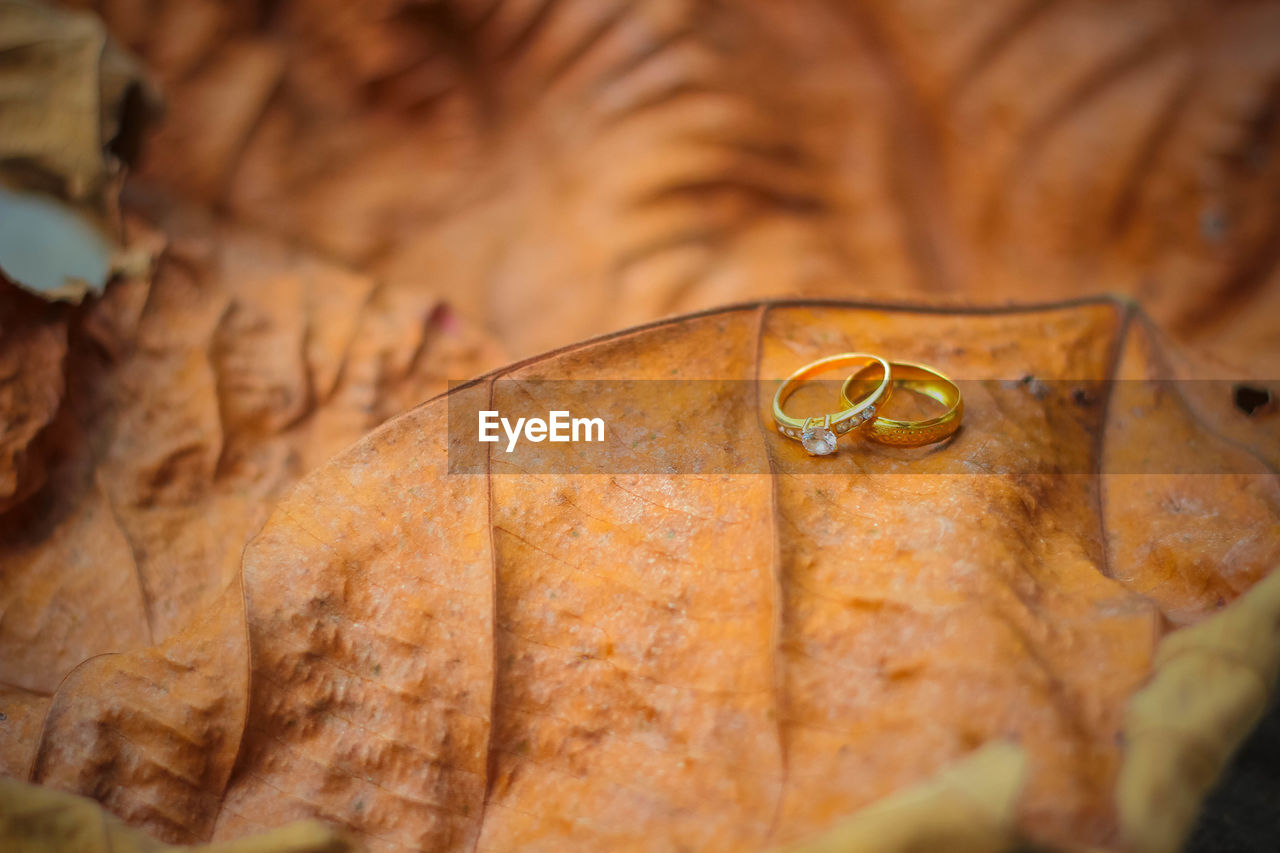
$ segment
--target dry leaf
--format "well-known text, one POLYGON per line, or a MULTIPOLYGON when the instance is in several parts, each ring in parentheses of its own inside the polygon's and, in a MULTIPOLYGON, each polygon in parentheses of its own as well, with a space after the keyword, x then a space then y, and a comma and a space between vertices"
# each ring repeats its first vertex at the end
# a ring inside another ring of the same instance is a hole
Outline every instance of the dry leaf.
MULTIPOLYGON (((49 697, 72 668, 95 655, 148 647, 190 628, 238 575, 242 549, 277 500, 307 471, 388 417, 445 389, 449 377, 470 375, 505 360, 496 346, 427 294, 382 284, 272 241, 187 214, 157 212, 171 240, 151 279, 118 280, 101 299, 75 309, 47 305, 0 280, 0 363, 4 372, 0 467, 4 513, 0 521, 0 682, 5 685, 2 768, 26 775, 49 697)), ((155 231, 138 221, 134 244, 160 241, 155 231)), ((240 732, 234 724, 226 741, 233 753, 240 732)))
POLYGON ((178 853, 185 850, 194 853, 348 853, 356 848, 337 833, 315 822, 300 822, 237 842, 186 847, 159 844, 141 832, 130 829, 90 800, 0 778, 0 845, 14 853, 178 853))
MULTIPOLYGON (((958 4, 935 0, 885 6, 841 0, 754 3, 471 0, 374 4, 101 0, 108 28, 152 66, 175 106, 125 204, 135 216, 131 273, 81 309, 43 308, 0 281, 0 614, 0 771, 95 797, 131 825, 182 844, 242 836, 302 816, 346 826, 372 848, 751 849, 804 841, 858 813, 824 842, 909 846, 938 836, 1164 850, 1177 843, 1208 782, 1257 712, 1274 642, 1229 660, 1218 646, 1263 636, 1276 611, 1260 580, 1280 558, 1279 440, 1269 416, 1246 418, 1214 384, 1170 383, 1212 371, 1202 359, 1174 354, 1124 302, 957 314, 842 305, 767 305, 720 311, 577 346, 507 368, 504 377, 773 379, 816 355, 857 346, 937 363, 962 378, 1000 380, 971 400, 963 433, 939 454, 865 465, 845 453, 820 475, 760 420, 764 399, 720 410, 703 427, 766 475, 447 475, 448 400, 489 389, 494 377, 404 415, 321 466, 371 427, 502 359, 469 322, 479 319, 520 354, 680 310, 782 292, 960 303, 1109 290, 1139 295, 1180 337, 1220 345, 1262 377, 1275 375, 1275 110, 1280 4, 958 4), (1182 720, 1154 716, 1149 709, 1196 682, 1222 685, 1182 720), (1108 397, 1041 395, 1044 383, 1126 377, 1108 397), (238 225, 167 208, 169 191, 204 203, 238 225), (1189 453, 1217 473, 1108 473, 1174 469, 1189 453), (956 455, 1000 474, 956 475, 956 455)), ((68 72, 36 81, 63 86, 37 105, 77 104, 49 134, 10 133, 67 194, 111 200, 113 164, 102 148, 142 81, 92 20, 10 0, 0 8, 59 24, 39 38, 6 26, 68 72)))
POLYGON ((1160 638, 1227 606, 1280 561, 1280 484, 1268 463, 1203 426, 1232 410, 1228 394, 1215 412, 1187 407, 1143 321, 1125 304, 1103 301, 1032 310, 954 313, 833 305, 756 305, 677 320, 548 354, 452 393, 484 391, 496 378, 775 379, 816 355, 858 346, 936 364, 956 377, 993 380, 967 404, 965 429, 945 449, 911 460, 842 453, 815 473, 796 444, 761 426, 772 386, 763 383, 756 403, 719 414, 746 453, 779 475, 522 474, 495 467, 492 476, 448 475, 448 396, 394 419, 307 476, 274 510, 215 609, 159 646, 87 661, 54 695, 30 779, 99 797, 128 822, 172 841, 236 838, 295 818, 316 817, 349 830, 372 849, 755 849, 801 841, 880 799, 931 779, 987 743, 1014 740, 1027 759, 1009 831, 1038 843, 1118 848, 1122 824, 1116 803, 1127 703, 1152 675, 1160 638), (1040 390, 1025 375, 1061 385, 1131 375, 1168 405, 1171 429, 1136 446, 1121 441, 1142 395, 1103 400, 1040 390), (1055 473, 1119 470, 1186 441, 1221 454, 1212 475, 1055 473), (979 461, 988 473, 942 473, 955 458, 979 461), (1035 427, 1048 419, 1063 425, 1051 443, 1035 427), (1202 508, 1169 525, 1170 504, 1202 508), (1260 535, 1237 540, 1242 517, 1260 535))
POLYGON ((1016 840, 1013 830, 1017 800, 1026 771, 1026 756, 1016 747, 1006 743, 994 743, 981 748, 971 756, 940 773, 939 777, 861 810, 857 815, 815 841, 793 848, 789 853, 856 853, 863 850, 890 853, 937 849, 966 853, 995 853, 1013 848, 1016 840))
POLYGON ((35 298, 14 288, 0 287, 0 425, 0 513, 10 510, 40 487, 44 480, 46 448, 40 447, 63 402, 62 370, 67 348, 65 312, 54 306, 45 306, 35 298))
POLYGON ((1169 636, 1158 652, 1155 675, 1129 706, 1126 723, 1127 757, 1117 790, 1121 822, 1132 849, 1145 853, 1169 853, 1179 848, 1200 803, 1242 737, 1259 721, 1271 698, 1272 687, 1280 673, 1280 573, 1273 573, 1233 606, 1201 624, 1169 636))
POLYGON ((86 289, 100 290, 118 261, 110 256, 117 243, 112 227, 118 225, 117 197, 123 164, 133 157, 142 125, 158 111, 158 97, 134 59, 119 48, 96 15, 73 12, 36 0, 3 0, 0 4, 0 52, 6 59, 0 70, 0 210, 6 226, 0 233, 0 264, 11 278, 48 297, 81 296, 86 289))
POLYGON ((1182 338, 1216 345, 1265 378, 1280 366, 1273 319, 1280 311, 1274 198, 1280 186, 1275 94, 1280 72, 1280 4, 1135 1, 1104 4, 930 0, 890 4, 837 0, 787 2, 451 0, 368 4, 100 0, 94 4, 121 39, 144 56, 173 95, 175 115, 149 147, 148 176, 261 227, 280 230, 377 276, 429 286, 490 326, 519 355, 672 313, 776 294, 987 303, 1105 292, 1129 293, 1182 338))
POLYGON ((5 63, 1 80, 5 107, 0 124, 0 165, 7 180, 57 192, 72 202, 98 202, 105 213, 104 197, 122 165, 110 146, 124 133, 138 134, 139 128, 124 128, 125 121, 139 121, 146 115, 126 115, 126 108, 153 105, 155 96, 137 64, 109 38, 101 21, 95 15, 71 12, 36 0, 5 0, 0 5, 0 49, 13 59, 5 63), (130 98, 140 99, 136 105, 129 105, 130 98))

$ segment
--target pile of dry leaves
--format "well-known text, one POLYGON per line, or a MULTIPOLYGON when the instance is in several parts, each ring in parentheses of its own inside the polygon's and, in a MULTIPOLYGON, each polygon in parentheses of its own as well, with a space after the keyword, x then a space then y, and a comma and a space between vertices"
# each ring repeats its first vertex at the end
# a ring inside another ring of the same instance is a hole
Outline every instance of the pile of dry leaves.
POLYGON ((1280 666, 1280 441, 1274 395, 1280 392, 1280 2, 948 2, 628 0, 104 0, 76 9, 30 0, 0 0, 0 709, 0 774, 43 787, 0 781, 0 842, 113 851, 261 836, 249 850, 642 850, 761 850, 799 842, 814 850, 1001 849, 1025 841, 1052 847, 1173 851, 1222 764, 1262 711, 1280 666), (975 466, 961 475, 934 456, 840 456, 818 473, 793 473, 797 449, 763 427, 759 411, 727 407, 705 426, 770 475, 448 473, 448 381, 511 379, 778 379, 809 359, 847 349, 883 351, 983 383, 946 454, 975 466), (1213 474, 1178 471, 1189 455, 1213 474))

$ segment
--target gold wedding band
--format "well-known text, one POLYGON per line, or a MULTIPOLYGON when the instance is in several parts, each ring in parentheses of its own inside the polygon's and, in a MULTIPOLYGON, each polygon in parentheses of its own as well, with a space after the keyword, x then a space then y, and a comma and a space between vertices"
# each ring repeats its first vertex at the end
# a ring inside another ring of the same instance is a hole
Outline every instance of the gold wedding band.
POLYGON ((835 452, 838 437, 875 420, 877 407, 888 401, 892 393, 893 386, 889 362, 879 356, 863 353, 843 353, 811 362, 791 374, 778 388, 773 400, 772 413, 780 432, 785 436, 799 441, 810 455, 828 455, 835 452), (841 400, 845 405, 844 410, 831 414, 800 419, 786 415, 782 408, 785 401, 805 379, 832 369, 861 363, 869 362, 858 374, 879 366, 883 372, 883 377, 877 387, 856 403, 847 400, 842 386, 841 400))
MULTIPOLYGON (((964 408, 960 390, 952 380, 930 367, 918 364, 894 361, 889 364, 895 388, 907 389, 931 398, 948 407, 946 412, 936 417, 917 421, 907 421, 878 417, 865 430, 867 437, 883 444, 905 447, 915 447, 936 442, 951 436, 961 424, 964 408)), ((851 384, 872 381, 862 375, 869 372, 870 367, 864 367, 845 380, 840 389, 839 397, 842 406, 851 407, 855 405, 849 398, 848 394, 851 384)))

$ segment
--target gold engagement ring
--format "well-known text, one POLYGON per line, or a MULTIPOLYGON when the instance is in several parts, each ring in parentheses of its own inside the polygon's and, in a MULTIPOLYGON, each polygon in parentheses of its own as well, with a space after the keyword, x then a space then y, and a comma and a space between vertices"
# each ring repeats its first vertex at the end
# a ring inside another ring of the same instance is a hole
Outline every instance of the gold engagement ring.
POLYGON ((878 356, 864 353, 843 353, 811 362, 791 374, 778 388, 773 400, 772 413, 779 430, 783 435, 798 441, 810 455, 820 456, 833 454, 836 450, 838 437, 875 421, 877 408, 888 401, 893 391, 890 363, 878 356), (789 396, 807 379, 835 368, 860 365, 865 363, 859 374, 879 368, 884 376, 871 392, 856 402, 848 401, 844 410, 834 413, 800 419, 784 414, 783 405, 789 396))

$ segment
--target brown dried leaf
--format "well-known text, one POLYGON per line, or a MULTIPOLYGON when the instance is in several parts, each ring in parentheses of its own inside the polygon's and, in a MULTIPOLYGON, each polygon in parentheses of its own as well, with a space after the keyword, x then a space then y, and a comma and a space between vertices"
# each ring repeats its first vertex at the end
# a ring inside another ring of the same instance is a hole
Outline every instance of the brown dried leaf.
POLYGON ((983 747, 936 778, 863 809, 851 819, 812 842, 792 847, 788 853, 856 853, 860 851, 883 851, 887 853, 907 853, 914 850, 943 849, 957 853, 995 853, 1013 848, 1017 838, 1013 830, 1018 796, 1026 773, 1026 757, 1017 747, 1006 743, 996 743, 983 747))
POLYGON ((1126 720, 1127 758, 1116 790, 1122 828, 1133 849, 1145 853, 1165 853, 1179 848, 1201 801, 1243 736, 1259 721, 1271 698, 1270 693, 1280 673, 1280 573, 1273 573, 1228 609, 1198 625, 1173 634, 1161 644, 1152 681, 1131 701, 1126 720))
POLYGON ((197 853, 348 853, 357 849, 339 834, 315 822, 300 822, 236 842, 189 847, 161 844, 142 833, 127 827, 91 800, 0 778, 0 845, 15 853, 177 853, 182 850, 197 853))
POLYGON ((109 274, 130 261, 111 254, 118 244, 112 227, 118 225, 117 199, 123 165, 134 155, 142 125, 158 111, 158 98, 135 61, 109 38, 101 21, 92 14, 72 12, 37 0, 2 0, 0 8, 0 162, 0 218, 6 223, 0 238, 0 265, 11 279, 49 298, 82 297, 87 290, 99 291, 109 274))
MULTIPOLYGON (((106 798, 116 812, 170 840, 237 837, 293 818, 318 817, 346 828, 374 849, 754 849, 801 840, 886 797, 932 779, 985 744, 1014 739, 1028 760, 1012 819, 1015 833, 1036 842, 1118 848, 1122 840, 1116 802, 1127 702, 1152 674, 1161 637, 1230 603, 1280 561, 1280 483, 1268 464, 1205 429, 1195 408, 1174 408, 1169 431, 1134 445, 1118 440, 1140 399, 1091 400, 1018 381, 988 383, 967 402, 965 428, 945 449, 910 460, 844 452, 812 474, 799 447, 762 426, 772 388, 762 385, 758 405, 723 408, 709 423, 775 475, 529 474, 496 471, 491 477, 448 474, 448 395, 396 418, 312 473, 274 511, 242 561, 249 669, 202 670, 235 647, 235 607, 159 647, 86 663, 55 696, 33 778, 106 798), (1223 474, 1094 476, 1050 471, 1120 470, 1191 437, 1222 457, 1223 474), (180 712, 157 700, 143 675, 160 666, 197 685, 180 712), (245 723, 234 771, 225 764, 237 714, 223 711, 247 686, 245 723), (939 473, 956 457, 984 467, 984 474, 939 473), (1168 500, 1203 507, 1169 524, 1168 500), (1241 512, 1261 534, 1235 541, 1241 512), (1150 496, 1129 488, 1124 478, 1147 478, 1150 496), (1213 597, 1182 578, 1215 582, 1213 597), (1053 443, 1041 440, 1046 420, 1058 425, 1053 443)), ((1130 374, 1166 396, 1178 393, 1128 306, 1104 301, 1040 309, 959 313, 811 304, 747 306, 665 323, 554 352, 452 393, 485 393, 496 378, 778 378, 814 356, 857 346, 930 363, 964 379, 1095 380, 1130 374)))
MULTIPOLYGON (((48 698, 74 667, 99 654, 143 649, 186 633, 238 577, 241 553, 274 504, 307 471, 396 412, 443 391, 449 378, 474 374, 505 359, 488 339, 462 323, 441 302, 421 291, 384 285, 270 240, 181 212, 157 214, 170 236, 152 279, 118 280, 102 298, 75 309, 48 305, 4 283, 0 362, 4 371, 0 440, 4 514, 0 516, 0 682, 5 687, 2 767, 24 776, 32 763, 48 698)), ((113 684, 136 673, 116 673, 118 658, 95 658, 63 684, 113 684)), ((200 671, 219 685, 204 698, 234 703, 235 691, 214 674, 244 665, 233 650, 200 671)), ((167 658, 139 667, 162 683, 178 665, 167 658)), ((228 716, 225 740, 227 771, 240 735, 240 723, 228 716)), ((138 221, 133 243, 163 245, 155 231, 138 221)), ((224 626, 227 636, 243 643, 242 627, 224 626)))
MULTIPOLYGON (((72 203, 103 204, 110 182, 118 175, 121 163, 108 146, 124 131, 126 101, 134 91, 142 97, 138 106, 155 105, 155 96, 137 64, 109 38, 101 21, 95 15, 71 12, 36 0, 5 0, 0 5, 0 49, 8 58, 0 72, 4 108, 0 115, 0 172, 8 181, 55 191, 72 203)), ((130 115, 131 120, 141 120, 144 115, 130 115)))
POLYGON ((66 351, 65 315, 59 308, 46 306, 14 287, 0 273, 0 425, 0 514, 10 510, 40 487, 45 479, 45 451, 39 444, 47 437, 63 400, 62 372, 66 351))
POLYGON ((424 280, 524 354, 675 312, 778 294, 984 303, 1105 292, 1130 293, 1182 337, 1218 345, 1266 378, 1280 365, 1272 319, 1280 308, 1276 217, 1280 3, 1171 3, 1143 0, 1104 4, 933 0, 886 4, 841 0, 788 2, 446 0, 425 4, 396 0, 357 6, 330 0, 220 4, 199 0, 154 4, 99 0, 110 27, 151 62, 181 110, 152 144, 151 177, 395 282, 424 280))

